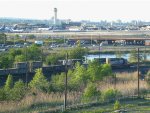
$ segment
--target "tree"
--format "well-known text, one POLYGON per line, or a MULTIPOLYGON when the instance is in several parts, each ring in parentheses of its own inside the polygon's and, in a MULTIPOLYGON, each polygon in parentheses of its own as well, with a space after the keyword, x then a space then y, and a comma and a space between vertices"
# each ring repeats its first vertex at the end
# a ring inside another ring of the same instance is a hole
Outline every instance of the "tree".
POLYGON ((26 59, 24 55, 18 55, 16 56, 15 57, 15 62, 22 62, 26 61, 26 59))
MULTIPOLYGON (((138 54, 136 50, 132 50, 129 56, 129 61, 132 62, 137 62, 138 60, 138 54)), ((143 55, 141 54, 139 54, 139 61, 142 61, 143 59, 143 55)))
POLYGON ((90 78, 90 80, 94 82, 95 81, 103 80, 102 79, 101 68, 101 64, 100 66, 99 62, 95 61, 91 62, 90 62, 87 69, 87 72, 90 78))
MULTIPOLYGON (((42 53, 40 49, 37 45, 34 44, 27 48, 27 58, 28 58, 28 60, 32 60, 35 61, 40 59, 42 55, 42 53)), ((26 51, 24 48, 24 51, 26 51)), ((24 52, 25 53, 25 52, 24 52)))
POLYGON ((109 89, 103 92, 102 93, 101 97, 103 101, 115 99, 121 96, 121 93, 117 90, 111 89, 109 89))
POLYGON ((62 74, 53 75, 51 78, 51 83, 53 88, 52 88, 54 92, 63 92, 65 88, 65 84, 64 86, 65 82, 65 73, 60 73, 62 74))
POLYGON ((117 51, 116 51, 115 55, 116 53, 116 58, 122 58, 124 56, 123 51, 119 51, 121 50, 117 51))
POLYGON ((46 59, 46 64, 51 65, 56 65, 57 64, 59 59, 60 59, 60 56, 57 54, 51 54, 47 56, 46 59))
POLYGON ((88 51, 88 50, 79 46, 77 47, 76 47, 70 50, 69 50, 68 54, 69 52, 69 58, 72 59, 82 59, 82 58, 88 51))
POLYGON ((0 88, 0 101, 4 101, 6 98, 6 96, 4 88, 0 88))
POLYGON ((15 82, 14 86, 12 90, 13 95, 12 93, 12 99, 14 100, 18 100, 22 99, 25 95, 25 93, 26 91, 24 82, 22 80, 18 80, 20 81, 15 82))
POLYGON ((12 75, 8 75, 7 79, 4 86, 4 90, 7 91, 8 91, 13 88, 13 76, 12 75))
POLYGON ((98 91, 95 84, 93 83, 89 83, 85 89, 84 90, 83 97, 85 101, 89 101, 94 99, 98 99, 99 98, 101 93, 99 92, 101 91, 98 91))
POLYGON ((9 55, 4 53, 4 55, 3 53, 0 57, 0 68, 5 68, 3 69, 7 68, 12 67, 12 66, 14 59, 10 56, 9 55))
POLYGON ((102 77, 109 76, 113 76, 112 70, 110 64, 103 64, 102 66, 101 73, 102 77))
POLYGON ((88 76, 86 72, 86 68, 78 62, 75 64, 75 68, 73 73, 72 80, 71 79, 72 83, 77 82, 75 83, 79 83, 82 84, 80 83, 86 84, 87 80, 88 80, 88 76))
POLYGON ((13 57, 14 59, 16 55, 20 55, 24 53, 23 52, 22 49, 10 49, 8 54, 10 54, 8 55, 13 57))
POLYGON ((30 81, 29 86, 30 88, 34 88, 38 90, 47 91, 48 87, 49 87, 49 83, 45 77, 42 72, 42 71, 41 67, 40 69, 37 69, 35 74, 32 80, 30 81))
POLYGON ((6 44, 7 39, 7 35, 4 33, 0 33, 0 43, 6 44))

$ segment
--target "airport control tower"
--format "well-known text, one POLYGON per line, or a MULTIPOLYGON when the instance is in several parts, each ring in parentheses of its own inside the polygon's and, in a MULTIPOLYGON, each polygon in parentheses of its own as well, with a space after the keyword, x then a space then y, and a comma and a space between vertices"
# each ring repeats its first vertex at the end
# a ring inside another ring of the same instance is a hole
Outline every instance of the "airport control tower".
POLYGON ((57 8, 54 8, 54 25, 57 25, 57 8))

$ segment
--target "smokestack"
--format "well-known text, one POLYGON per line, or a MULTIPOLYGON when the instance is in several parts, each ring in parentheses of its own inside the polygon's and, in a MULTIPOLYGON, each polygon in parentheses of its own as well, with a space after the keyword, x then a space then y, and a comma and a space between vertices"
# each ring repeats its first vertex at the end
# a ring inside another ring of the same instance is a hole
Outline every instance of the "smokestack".
POLYGON ((57 23, 57 8, 54 8, 54 25, 58 24, 57 23))

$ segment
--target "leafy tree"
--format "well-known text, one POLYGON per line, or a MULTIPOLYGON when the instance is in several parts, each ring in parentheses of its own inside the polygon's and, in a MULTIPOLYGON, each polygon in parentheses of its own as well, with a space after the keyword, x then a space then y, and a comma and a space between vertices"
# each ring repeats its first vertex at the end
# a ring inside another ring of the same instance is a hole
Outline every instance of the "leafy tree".
POLYGON ((15 57, 17 56, 18 57, 18 55, 21 55, 22 57, 17 58, 16 59, 20 59, 24 57, 23 56, 22 54, 23 54, 22 50, 20 49, 11 49, 7 52, 9 53, 2 53, 0 57, 0 68, 8 68, 12 67, 15 60, 15 57))
POLYGON ((121 96, 121 93, 117 90, 111 89, 109 89, 107 90, 101 93, 103 94, 101 96, 103 101, 115 99, 121 96))
POLYGON ((51 78, 51 83, 53 88, 52 88, 54 92, 58 92, 56 91, 60 92, 64 91, 65 87, 64 83, 65 85, 65 73, 60 73, 62 74, 53 75, 51 78))
POLYGON ((0 88, 0 101, 4 101, 6 98, 6 96, 4 88, 0 88))
POLYGON ((3 89, 4 93, 1 94, 5 94, 2 96, 5 97, 5 100, 11 100, 12 96, 13 80, 13 79, 12 75, 8 75, 7 79, 4 86, 4 91, 3 89))
POLYGON ((15 62, 22 62, 26 61, 26 59, 24 55, 18 55, 16 56, 15 57, 15 62))
POLYGON ((16 55, 20 55, 24 53, 23 52, 22 49, 10 49, 9 52, 9 56, 12 56, 14 59, 16 55))
POLYGON ((40 69, 37 69, 35 74, 32 80, 30 81, 29 86, 30 87, 34 89, 34 88, 38 90, 47 91, 49 84, 49 83, 45 77, 42 72, 42 71, 41 67, 40 69))
MULTIPOLYGON (((42 55, 41 51, 39 47, 36 45, 34 44, 30 46, 27 48, 27 56, 28 60, 32 60, 35 61, 40 59, 42 55)), ((23 50, 25 51, 25 49, 23 50)), ((25 53, 26 52, 24 52, 24 53, 25 53)))
POLYGON ((58 63, 58 61, 60 58, 60 56, 56 54, 51 54, 47 56, 46 59, 46 64, 50 65, 54 65, 58 63))
POLYGON ((102 80, 101 68, 101 64, 100 66, 99 62, 95 61, 91 62, 90 62, 87 69, 87 72, 89 76, 91 81, 97 81, 102 80))
POLYGON ((79 46, 77 47, 76 47, 70 50, 69 50, 68 54, 69 52, 69 58, 72 59, 82 59, 82 58, 88 51, 88 50, 79 46))
POLYGON ((78 62, 77 62, 75 66, 74 73, 73 71, 72 83, 77 82, 75 83, 79 83, 82 84, 80 83, 86 84, 87 81, 89 77, 88 76, 86 72, 86 68, 78 62))
POLYGON ((0 33, 0 43, 6 44, 7 39, 7 35, 4 33, 0 33))
POLYGON ((115 53, 117 58, 122 58, 124 56, 123 51, 116 51, 116 53, 115 53))
POLYGON ((12 57, 7 54, 2 54, 0 57, 0 68, 5 68, 3 69, 7 68, 12 67, 13 61, 14 61, 12 57))
POLYGON ((78 62, 75 64, 75 66, 74 70, 69 70, 68 73, 68 82, 69 88, 72 92, 74 90, 75 91, 79 90, 85 87, 89 79, 87 72, 85 67, 78 62))
MULTIPOLYGON (((129 56, 129 61, 132 62, 137 62, 138 60, 138 54, 136 50, 132 50, 129 56)), ((141 54, 139 54, 139 61, 142 61, 143 59, 143 55, 141 54)))
POLYGON ((100 91, 98 91, 95 84, 93 83, 89 83, 85 89, 83 95, 83 97, 85 101, 89 101, 95 99, 99 99, 96 97, 100 97, 100 91))
POLYGON ((12 75, 8 75, 7 79, 4 86, 4 90, 7 91, 8 91, 13 88, 13 76, 12 75))
POLYGON ((13 95, 12 93, 12 99, 14 100, 18 100, 22 99, 25 95, 26 90, 24 82, 22 80, 18 80, 20 81, 15 82, 14 86, 12 90, 14 91, 12 91, 13 95))
POLYGON ((108 64, 103 64, 102 66, 101 73, 102 77, 109 76, 113 76, 112 70, 110 65, 108 64))

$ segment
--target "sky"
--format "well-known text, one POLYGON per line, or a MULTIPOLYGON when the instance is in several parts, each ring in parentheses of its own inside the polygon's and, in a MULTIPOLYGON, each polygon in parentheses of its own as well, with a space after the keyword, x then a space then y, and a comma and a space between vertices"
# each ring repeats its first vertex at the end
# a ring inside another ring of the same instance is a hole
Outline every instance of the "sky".
POLYGON ((150 0, 0 0, 0 17, 11 17, 20 18, 41 19, 51 19, 54 15, 53 9, 56 7, 58 10, 58 18, 61 19, 70 19, 74 21, 86 20, 95 21, 105 20, 110 21, 120 20, 124 21, 139 20, 146 21, 150 21, 150 12, 149 14, 150 8, 150 0))

